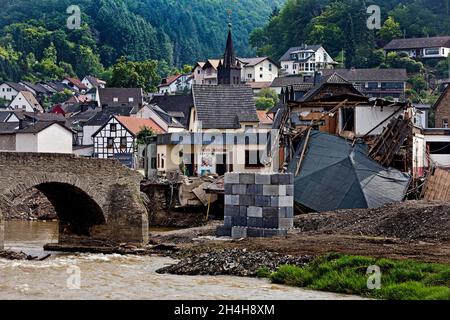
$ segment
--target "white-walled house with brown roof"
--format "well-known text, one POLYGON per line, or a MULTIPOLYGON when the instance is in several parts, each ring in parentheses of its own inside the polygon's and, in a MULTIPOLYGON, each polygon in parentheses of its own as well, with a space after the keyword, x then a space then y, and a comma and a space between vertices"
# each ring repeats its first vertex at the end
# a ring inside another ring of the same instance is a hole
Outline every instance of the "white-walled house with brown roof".
POLYGON ((417 38, 399 39, 394 39, 383 48, 387 53, 392 52, 405 52, 412 58, 422 58, 426 59, 433 58, 438 58, 442 59, 447 58, 450 54, 450 36, 442 36, 438 37, 417 38))
POLYGON ((31 92, 27 91, 21 91, 11 102, 9 106, 9 109, 14 110, 22 110, 28 112, 44 112, 44 110, 37 100, 36 99, 31 92))

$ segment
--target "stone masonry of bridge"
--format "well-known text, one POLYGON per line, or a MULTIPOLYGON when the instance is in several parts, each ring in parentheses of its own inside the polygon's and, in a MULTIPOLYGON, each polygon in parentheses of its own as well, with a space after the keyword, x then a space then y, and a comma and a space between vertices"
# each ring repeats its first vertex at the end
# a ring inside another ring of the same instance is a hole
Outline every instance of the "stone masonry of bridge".
POLYGON ((0 250, 3 246, 4 238, 3 213, 10 205, 11 201, 33 187, 42 192, 54 206, 59 218, 59 244, 63 246, 99 246, 116 245, 123 243, 143 245, 148 243, 148 215, 140 196, 140 182, 143 178, 139 173, 124 166, 112 159, 105 160, 80 158, 73 155, 26 153, 7 153, 0 153, 0 250))

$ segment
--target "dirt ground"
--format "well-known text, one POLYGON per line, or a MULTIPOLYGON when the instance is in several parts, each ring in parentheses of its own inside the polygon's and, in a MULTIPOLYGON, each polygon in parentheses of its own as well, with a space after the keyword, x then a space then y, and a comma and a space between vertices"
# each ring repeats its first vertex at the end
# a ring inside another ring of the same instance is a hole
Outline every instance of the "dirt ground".
POLYGON ((200 253, 223 249, 245 249, 253 251, 265 251, 274 252, 286 255, 301 256, 310 255, 314 256, 332 252, 338 252, 346 254, 389 258, 396 259, 412 259, 425 262, 437 262, 450 264, 450 205, 441 203, 409 202, 371 210, 347 210, 328 213, 303 215, 296 217, 295 228, 288 237, 265 239, 250 239, 238 240, 214 239, 215 229, 221 222, 213 222, 204 227, 182 230, 166 233, 152 233, 151 238, 154 243, 168 243, 175 244, 183 250, 200 253))

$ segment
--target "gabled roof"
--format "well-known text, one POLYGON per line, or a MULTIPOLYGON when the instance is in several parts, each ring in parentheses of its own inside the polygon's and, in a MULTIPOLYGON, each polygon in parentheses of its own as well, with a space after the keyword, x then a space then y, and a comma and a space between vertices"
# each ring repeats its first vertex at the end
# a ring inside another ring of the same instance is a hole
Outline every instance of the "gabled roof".
MULTIPOLYGON (((436 102, 433 107, 434 110, 437 110, 441 105, 442 100, 443 102, 444 97, 450 94, 450 86, 449 84, 440 96, 436 102)), ((449 108, 450 108, 450 106, 446 106, 449 108)))
POLYGON ((174 95, 154 96, 150 103, 158 106, 164 111, 169 114, 174 113, 183 114, 183 117, 177 117, 177 118, 185 128, 189 128, 191 109, 194 105, 193 99, 191 94, 188 95, 174 95))
POLYGON ((275 78, 271 85, 272 88, 277 87, 284 87, 296 84, 300 84, 305 82, 303 76, 300 76, 296 75, 298 76, 293 76, 279 77, 275 78))
POLYGON ((184 113, 180 112, 173 112, 173 115, 165 112, 165 111, 158 106, 156 105, 152 105, 148 107, 151 108, 169 127, 178 128, 184 128, 184 127, 180 122, 175 119, 177 118, 184 118, 184 113))
POLYGON ((406 69, 397 69, 392 68, 388 69, 333 69, 335 70, 327 69, 321 70, 323 76, 327 76, 331 74, 336 73, 348 81, 352 82, 377 81, 396 81, 403 82, 408 80, 407 72, 406 69))
POLYGON ((143 92, 141 88, 99 88, 99 100, 101 105, 116 106, 127 105, 134 106, 139 105, 143 103, 143 92), (129 98, 133 98, 134 102, 129 102, 129 98), (114 98, 118 98, 118 102, 114 101, 114 98))
POLYGON ((276 64, 270 57, 264 56, 266 57, 261 57, 243 58, 238 58, 238 60, 242 62, 245 66, 252 67, 250 66, 255 66, 266 60, 269 60, 276 64))
POLYGON ((80 89, 83 90, 83 89, 86 90, 88 89, 79 79, 70 77, 67 77, 63 79, 66 80, 67 80, 75 86, 80 89))
POLYGON ((0 123, 3 123, 8 118, 11 113, 11 111, 0 111, 0 123))
POLYGON ((75 133, 73 131, 60 122, 52 121, 38 121, 38 122, 30 124, 24 128, 17 131, 18 134, 23 133, 21 134, 30 133, 35 134, 40 132, 52 126, 53 125, 58 125, 70 132, 75 133))
POLYGON ((260 124, 271 125, 273 124, 273 120, 268 116, 267 111, 263 110, 257 110, 258 118, 259 118, 260 124))
POLYGON ((193 69, 197 68, 198 67, 203 68, 205 64, 205 62, 197 62, 193 69))
MULTIPOLYGON (((348 93, 357 96, 364 97, 364 95, 351 84, 341 77, 335 73, 325 78, 321 83, 320 83, 315 86, 304 95, 300 100, 301 102, 312 101, 316 100, 316 96, 327 86, 344 86, 348 88, 348 93)), ((341 91, 338 95, 344 94, 341 91)))
POLYGON ((427 48, 436 47, 445 47, 450 48, 450 36, 442 36, 438 37, 428 37, 420 38, 398 39, 394 39, 383 48, 386 50, 390 50, 413 49, 427 48))
POLYGON ((102 85, 106 85, 106 82, 97 78, 93 76, 86 76, 85 78, 90 82, 92 86, 96 88, 101 86, 102 85))
POLYGON ((27 91, 21 91, 20 93, 29 104, 32 107, 37 110, 42 112, 43 110, 42 106, 39 103, 31 92, 27 91))
POLYGON ((311 50, 315 52, 316 52, 323 46, 319 45, 303 45, 305 46, 294 47, 290 48, 280 59, 279 61, 291 61, 291 54, 300 51, 311 50))
POLYGON ((38 94, 43 94, 52 93, 51 91, 40 84, 39 83, 35 84, 34 84, 30 82, 22 81, 22 84, 25 86, 30 88, 38 94))
POLYGON ((156 122, 151 119, 134 118, 130 117, 120 116, 115 116, 116 119, 129 131, 136 136, 137 135, 138 135, 141 130, 146 127, 147 128, 152 129, 157 133, 165 133, 165 130, 159 126, 156 122))
POLYGON ((164 87, 169 86, 176 81, 183 75, 179 74, 177 75, 170 76, 162 80, 161 84, 157 87, 164 87))
POLYGON ((13 89, 18 92, 23 91, 28 91, 28 89, 24 86, 18 83, 12 82, 1 82, 0 84, 6 84, 13 89))
POLYGON ((111 117, 112 116, 116 115, 117 116, 130 116, 131 111, 134 107, 127 106, 125 107, 112 107, 104 108, 102 111, 98 112, 91 118, 85 123, 85 125, 90 126, 101 126, 108 122, 111 117))
POLYGON ((17 122, 12 123, 4 122, 0 122, 0 134, 13 134, 17 131, 19 127, 19 123, 17 122))
POLYGON ((58 92, 61 92, 65 90, 66 89, 72 91, 74 90, 67 85, 61 82, 53 81, 51 82, 47 82, 46 84, 51 88, 58 92))
POLYGON ((249 82, 247 83, 252 89, 256 90, 259 89, 270 88, 272 83, 273 82, 249 82))
POLYGON ((257 116, 253 91, 250 86, 242 85, 219 85, 215 86, 201 85, 194 85, 192 90, 194 102, 197 113, 198 121, 202 122, 203 129, 237 129, 241 127, 240 122, 260 122, 257 116))
POLYGON ((219 66, 222 61, 221 59, 208 59, 206 63, 204 64, 203 69, 209 68, 213 68, 213 69, 217 70, 219 66))

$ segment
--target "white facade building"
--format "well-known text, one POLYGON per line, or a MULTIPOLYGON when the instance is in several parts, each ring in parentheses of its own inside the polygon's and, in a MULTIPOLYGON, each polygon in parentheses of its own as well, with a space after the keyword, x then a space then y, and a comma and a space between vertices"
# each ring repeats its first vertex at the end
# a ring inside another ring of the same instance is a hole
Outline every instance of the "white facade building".
POLYGON ((31 125, 24 129, 16 132, 16 152, 52 153, 68 154, 72 154, 73 150, 72 148, 73 142, 73 132, 62 124, 58 123, 51 123, 39 122, 35 125, 31 125))
POLYGON ((44 110, 37 100, 36 99, 31 92, 26 91, 22 91, 17 94, 17 95, 12 101, 8 107, 12 110, 22 110, 28 112, 43 112, 44 110))
POLYGON ((307 75, 314 75, 315 72, 324 69, 333 69, 336 63, 333 59, 323 47, 319 45, 305 45, 303 46, 290 48, 282 57, 280 60, 281 68, 280 72, 289 75, 294 75, 298 74, 307 75))
POLYGON ((414 38, 404 39, 394 39, 388 44, 383 48, 387 53, 392 52, 406 52, 410 58, 422 58, 426 59, 433 58, 439 58, 443 59, 447 58, 450 54, 450 36, 442 36, 440 37, 414 38))
POLYGON ((0 99, 5 99, 3 100, 11 101, 18 95, 20 91, 27 91, 27 89, 23 86, 17 83, 9 82, 4 82, 0 84, 0 99))
POLYGON ((241 77, 242 81, 247 82, 271 82, 278 77, 279 72, 279 68, 277 63, 268 57, 262 57, 258 58, 238 58, 238 60, 242 62, 242 72, 241 77))

